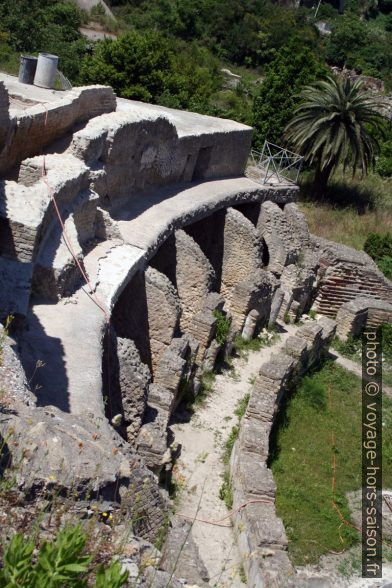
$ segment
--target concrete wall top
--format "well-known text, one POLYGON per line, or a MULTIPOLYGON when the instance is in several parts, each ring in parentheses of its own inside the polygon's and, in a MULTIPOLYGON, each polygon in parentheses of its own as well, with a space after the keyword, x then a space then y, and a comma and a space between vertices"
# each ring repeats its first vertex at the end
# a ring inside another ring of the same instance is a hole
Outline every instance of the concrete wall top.
POLYGON ((238 132, 246 132, 251 133, 252 128, 243 124, 230 120, 209 116, 187 111, 178 110, 141 102, 118 98, 117 103, 117 110, 124 113, 133 112, 137 110, 143 118, 162 116, 166 118, 176 127, 179 138, 187 136, 196 136, 206 134, 238 132))

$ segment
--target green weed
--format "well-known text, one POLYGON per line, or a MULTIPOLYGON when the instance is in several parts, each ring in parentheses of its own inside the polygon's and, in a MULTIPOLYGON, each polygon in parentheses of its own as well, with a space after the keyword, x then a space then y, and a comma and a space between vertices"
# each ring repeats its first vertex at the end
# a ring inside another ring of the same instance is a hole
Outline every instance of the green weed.
POLYGON ((219 490, 219 497, 225 504, 228 510, 231 510, 233 506, 233 492, 229 469, 225 469, 223 476, 223 481, 221 486, 219 490))
MULTIPOLYGON (((53 543, 43 542, 36 557, 34 553, 35 545, 33 539, 27 539, 20 533, 15 534, 4 550, 3 566, 0 570, 0 586, 23 586, 27 588, 40 588, 44 586, 51 588, 79 587, 87 586, 87 579, 92 556, 85 554, 86 536, 79 525, 61 530, 53 543)), ((127 583, 128 577, 128 572, 122 572, 120 562, 113 562, 107 569, 100 565, 96 572, 94 588, 119 588, 127 583)))
POLYGON ((216 320, 216 327, 215 338, 219 345, 223 346, 227 341, 230 329, 230 321, 224 313, 218 310, 213 310, 213 314, 216 320))

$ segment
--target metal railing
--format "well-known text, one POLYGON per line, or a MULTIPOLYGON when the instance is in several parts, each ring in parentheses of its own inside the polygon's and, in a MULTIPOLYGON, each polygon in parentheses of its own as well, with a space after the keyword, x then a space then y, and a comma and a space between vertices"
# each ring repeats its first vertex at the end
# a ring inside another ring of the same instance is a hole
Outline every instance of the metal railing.
POLYGON ((262 184, 286 183, 293 184, 297 183, 304 159, 304 157, 299 155, 284 148, 269 142, 266 139, 261 152, 253 149, 251 151, 252 168, 256 168, 258 179, 262 184))

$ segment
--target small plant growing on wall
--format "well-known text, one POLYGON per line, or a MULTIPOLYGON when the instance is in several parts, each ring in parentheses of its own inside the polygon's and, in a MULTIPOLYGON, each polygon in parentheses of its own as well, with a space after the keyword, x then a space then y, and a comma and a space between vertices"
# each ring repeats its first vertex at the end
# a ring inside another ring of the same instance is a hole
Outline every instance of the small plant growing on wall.
POLYGON ((219 345, 223 346, 227 341, 230 329, 230 321, 227 317, 223 312, 218 310, 213 310, 213 314, 216 320, 216 329, 215 338, 219 345))

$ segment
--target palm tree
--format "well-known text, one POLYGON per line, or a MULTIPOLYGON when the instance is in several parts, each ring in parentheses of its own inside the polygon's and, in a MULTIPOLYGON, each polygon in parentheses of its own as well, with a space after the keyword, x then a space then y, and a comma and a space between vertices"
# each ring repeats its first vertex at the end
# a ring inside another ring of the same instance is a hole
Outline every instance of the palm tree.
POLYGON ((360 80, 352 81, 348 78, 328 78, 305 87, 299 95, 302 100, 284 131, 285 139, 304 156, 306 162, 317 167, 311 196, 318 198, 324 197, 329 177, 341 162, 344 169, 351 167, 354 175, 359 168, 362 173, 367 173, 369 166, 373 165, 379 148, 377 137, 383 134, 383 117, 380 112, 381 103, 365 90, 360 80))

